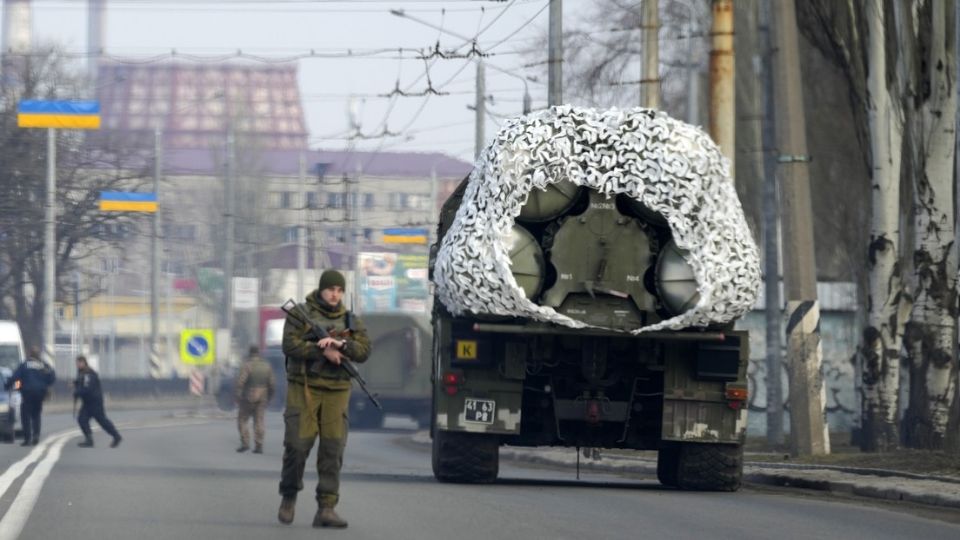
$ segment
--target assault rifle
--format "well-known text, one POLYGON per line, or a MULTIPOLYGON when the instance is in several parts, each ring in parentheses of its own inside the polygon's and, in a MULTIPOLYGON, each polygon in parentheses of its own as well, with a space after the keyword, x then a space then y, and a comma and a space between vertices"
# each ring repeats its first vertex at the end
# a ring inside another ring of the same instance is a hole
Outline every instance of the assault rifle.
MULTIPOLYGON (((327 330, 312 320, 310 316, 302 306, 298 304, 292 299, 289 299, 281 305, 281 310, 285 312, 290 318, 302 328, 306 328, 308 332, 306 337, 314 342, 330 336, 327 330)), ((365 393, 378 410, 383 410, 382 406, 377 399, 376 394, 371 393, 367 387, 366 382, 353 363, 347 358, 343 356, 340 366, 352 379, 356 381, 361 390, 365 393)))

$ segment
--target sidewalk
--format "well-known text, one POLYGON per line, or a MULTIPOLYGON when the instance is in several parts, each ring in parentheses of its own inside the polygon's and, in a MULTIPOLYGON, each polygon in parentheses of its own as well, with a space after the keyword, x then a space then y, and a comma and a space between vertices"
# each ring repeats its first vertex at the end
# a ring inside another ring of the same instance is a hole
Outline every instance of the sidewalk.
MULTIPOLYGON (((787 487, 795 487, 881 499, 960 509, 960 478, 956 477, 924 475, 901 471, 822 465, 809 465, 758 461, 748 453, 745 457, 744 482, 787 487)), ((656 475, 656 456, 652 451, 636 456, 602 453, 600 459, 579 458, 581 470, 656 475)), ((534 448, 500 447, 501 459, 575 468, 577 461, 576 450, 564 448, 534 448)), ((411 439, 415 444, 430 445, 430 437, 428 431, 419 431, 411 439)))

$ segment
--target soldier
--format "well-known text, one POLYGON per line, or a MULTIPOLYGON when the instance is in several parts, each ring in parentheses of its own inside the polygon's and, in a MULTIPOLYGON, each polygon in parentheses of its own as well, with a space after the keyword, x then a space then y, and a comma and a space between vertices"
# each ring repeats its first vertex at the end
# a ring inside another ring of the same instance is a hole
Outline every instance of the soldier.
POLYGON ((40 359, 40 350, 35 346, 30 348, 27 360, 20 365, 5 385, 8 390, 19 381, 22 399, 21 410, 21 420, 23 431, 24 441, 21 446, 37 445, 40 438, 42 406, 50 386, 55 382, 55 372, 52 366, 40 359))
POLYGON ((249 432, 248 425, 251 415, 254 420, 254 439, 255 445, 253 453, 262 454, 265 431, 264 424, 264 416, 267 405, 272 399, 275 392, 275 377, 271 366, 261 358, 257 346, 250 346, 248 356, 237 377, 235 387, 235 400, 238 405, 238 426, 241 444, 237 451, 242 453, 249 449, 249 432))
POLYGON ((90 418, 96 420, 103 430, 114 438, 109 447, 116 448, 120 443, 122 438, 113 424, 105 414, 102 391, 99 376, 89 365, 84 355, 76 356, 77 377, 74 383, 74 399, 80 398, 82 403, 77 420, 85 439, 77 445, 81 447, 92 448, 94 444, 90 427, 90 418))
POLYGON ((333 510, 339 499, 339 477, 348 428, 347 413, 352 381, 340 365, 343 358, 355 362, 365 362, 370 352, 370 343, 362 321, 344 308, 342 301, 345 285, 345 276, 334 270, 326 270, 321 276, 318 289, 309 294, 303 306, 315 322, 326 326, 329 336, 317 341, 306 338, 308 331, 288 316, 284 327, 283 350, 287 358, 286 368, 289 385, 284 415, 285 425, 283 462, 279 490, 282 500, 278 513, 279 521, 288 525, 293 521, 297 494, 303 487, 302 479, 306 461, 315 440, 319 437, 317 464, 319 479, 316 494, 318 509, 313 521, 313 527, 345 528, 348 524, 333 510))

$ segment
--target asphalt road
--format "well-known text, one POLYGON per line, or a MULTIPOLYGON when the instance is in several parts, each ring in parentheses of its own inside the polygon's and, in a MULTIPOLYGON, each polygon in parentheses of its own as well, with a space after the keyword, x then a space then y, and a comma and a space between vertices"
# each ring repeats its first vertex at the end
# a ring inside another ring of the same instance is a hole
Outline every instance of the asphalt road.
POLYGON ((790 492, 745 489, 733 494, 680 492, 663 488, 652 478, 625 479, 589 473, 576 480, 572 471, 502 465, 500 482, 486 486, 438 484, 432 477, 428 450, 396 442, 409 436, 414 426, 393 418, 389 431, 351 433, 344 465, 339 513, 351 522, 347 531, 314 530, 310 526, 315 507, 312 497, 317 475, 308 469, 294 524, 287 527, 276 522, 278 476, 282 437, 280 413, 270 413, 265 455, 235 454, 238 442, 234 423, 227 418, 174 416, 169 412, 119 412, 112 415, 126 438, 120 449, 107 448, 108 436, 99 435, 96 449, 76 448, 79 438, 56 437, 74 428, 68 414, 46 415, 45 442, 37 451, 15 445, 0 445, 0 538, 45 539, 145 539, 222 538, 240 539, 337 537, 372 539, 483 539, 542 538, 546 539, 651 538, 839 538, 850 539, 921 538, 960 538, 960 525, 864 503, 790 492))

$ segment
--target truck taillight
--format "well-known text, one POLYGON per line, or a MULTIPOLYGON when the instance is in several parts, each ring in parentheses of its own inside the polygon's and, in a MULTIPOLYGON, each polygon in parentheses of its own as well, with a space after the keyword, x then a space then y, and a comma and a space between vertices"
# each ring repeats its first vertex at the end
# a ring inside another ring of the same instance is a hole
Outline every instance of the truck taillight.
POLYGON ((725 395, 728 400, 746 401, 748 397, 748 392, 747 388, 739 387, 728 387, 725 391, 725 395))
POLYGON ((462 373, 456 372, 445 372, 442 376, 441 380, 446 394, 451 396, 456 395, 459 390, 460 385, 463 383, 463 377, 462 373))
POLYGON ((731 409, 738 410, 743 407, 748 398, 748 389, 744 387, 728 387, 725 391, 725 396, 728 401, 728 405, 731 409))

